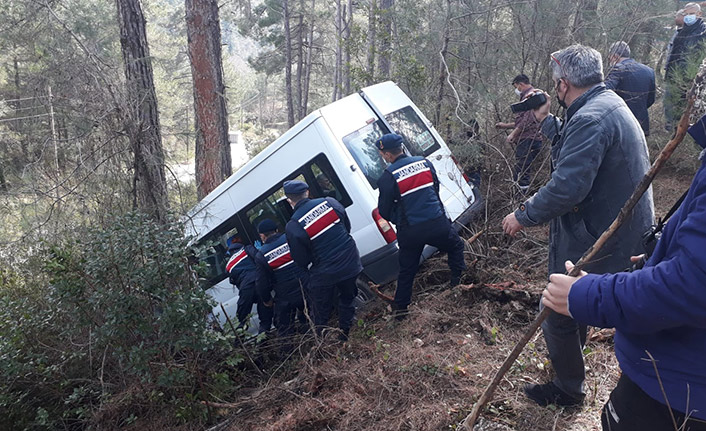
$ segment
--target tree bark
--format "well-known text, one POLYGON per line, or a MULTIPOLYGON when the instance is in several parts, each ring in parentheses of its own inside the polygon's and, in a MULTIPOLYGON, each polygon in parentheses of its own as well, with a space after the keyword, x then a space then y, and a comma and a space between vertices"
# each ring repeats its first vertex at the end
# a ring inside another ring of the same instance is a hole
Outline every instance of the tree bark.
POLYGON ((367 64, 367 74, 366 81, 367 85, 372 85, 374 82, 374 77, 375 73, 374 69, 375 63, 376 43, 377 15, 377 0, 370 0, 368 23, 368 41, 367 64))
POLYGON ((307 39, 307 51, 305 65, 304 84, 302 100, 301 105, 302 103, 303 116, 307 116, 308 106, 308 101, 309 87, 312 68, 313 44, 315 23, 313 10, 315 11, 316 0, 311 0, 311 9, 312 13, 308 27, 309 32, 307 39))
POLYGON ((351 30, 353 23, 353 0, 347 0, 347 13, 345 21, 344 42, 344 63, 343 72, 344 70, 343 79, 343 96, 350 94, 351 88, 351 47, 352 43, 351 38, 351 30))
POLYGON ((127 117, 125 126, 132 146, 134 158, 134 205, 142 210, 159 222, 166 222, 168 205, 163 152, 151 61, 146 35, 145 22, 139 0, 116 0, 120 33, 121 50, 125 69, 128 102, 127 117))
MULTIPOLYGON (((439 89, 437 99, 435 115, 435 123, 436 127, 440 127, 441 109, 444 95, 446 78, 446 69, 445 64, 450 36, 449 30, 450 26, 451 0, 446 1, 447 10, 444 29, 442 47, 440 52, 439 71, 439 89)), ((447 137, 450 138, 450 133, 447 137)))
POLYGON ((333 81, 332 102, 338 100, 341 78, 341 72, 342 46, 341 42, 342 36, 342 19, 341 0, 336 0, 335 4, 336 8, 335 24, 336 36, 336 51, 333 81))
POLYGON ((288 123, 289 127, 294 126, 295 122, 293 97, 292 90, 292 49, 291 36, 290 21, 291 19, 289 7, 289 0, 283 0, 283 13, 285 37, 285 88, 287 104, 288 118, 288 123))
POLYGON ((378 75, 383 79, 390 79, 390 61, 392 33, 392 8, 394 5, 394 0, 381 0, 381 9, 380 7, 381 20, 380 48, 378 64, 378 75))
POLYGON ((198 199, 202 199, 215 188, 232 173, 232 164, 228 131, 228 120, 223 75, 220 26, 218 5, 216 0, 185 0, 185 5, 188 48, 192 74, 195 117, 194 121, 196 136, 195 148, 196 158, 196 165, 195 169, 198 199))
POLYGON ((300 0, 300 5, 297 33, 297 60, 296 83, 296 91, 297 95, 296 100, 296 119, 301 120, 304 116, 304 112, 302 104, 303 96, 303 78, 304 56, 304 34, 305 30, 304 23, 304 15, 305 5, 304 0, 300 0))

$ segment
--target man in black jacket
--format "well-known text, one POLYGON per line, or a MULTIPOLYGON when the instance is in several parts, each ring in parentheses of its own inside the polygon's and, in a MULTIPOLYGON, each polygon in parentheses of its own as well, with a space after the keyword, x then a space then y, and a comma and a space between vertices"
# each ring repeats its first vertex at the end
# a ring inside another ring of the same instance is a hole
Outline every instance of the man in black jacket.
POLYGON ((677 12, 676 20, 678 24, 683 22, 683 27, 676 32, 666 63, 664 106, 666 122, 665 128, 669 131, 673 130, 679 120, 685 101, 686 88, 683 88, 685 82, 691 82, 689 66, 700 63, 706 54, 706 23, 703 22, 701 8, 698 3, 688 3, 683 9, 677 12))
POLYGON ((638 121, 646 136, 649 136, 649 121, 648 108, 655 102, 655 74, 653 69, 632 59, 629 45, 623 41, 619 41, 610 46, 609 53, 609 64, 612 66, 605 80, 606 88, 615 91, 626 103, 638 121))

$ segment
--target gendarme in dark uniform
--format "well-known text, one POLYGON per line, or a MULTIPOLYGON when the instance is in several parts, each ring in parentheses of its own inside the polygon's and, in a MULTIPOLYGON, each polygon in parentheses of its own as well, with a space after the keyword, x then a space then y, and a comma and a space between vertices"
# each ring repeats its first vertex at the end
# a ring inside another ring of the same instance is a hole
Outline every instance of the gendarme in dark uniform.
POLYGON ((396 225, 399 250, 400 270, 393 307, 398 318, 403 318, 410 303, 414 278, 417 272, 420 258, 425 245, 430 245, 448 253, 448 261, 451 272, 451 285, 458 284, 465 265, 463 254, 464 245, 445 213, 443 206, 439 197, 439 182, 432 163, 422 157, 405 155, 402 148, 403 138, 396 134, 386 134, 376 142, 376 146, 383 158, 390 164, 378 180, 379 195, 378 208, 381 216, 396 225))
POLYGON ((278 336, 282 337, 291 336, 294 332, 294 324, 297 311, 304 312, 304 301, 303 292, 308 290, 308 273, 293 261, 285 234, 277 232, 277 224, 268 218, 258 224, 257 229, 264 244, 259 250, 255 258, 257 269, 257 286, 258 294, 267 306, 273 303, 271 292, 275 291, 274 304, 274 309, 277 319, 278 336))
POLYGON ((362 270, 362 266, 356 245, 350 234, 351 225, 344 207, 335 199, 330 197, 324 198, 309 199, 308 184, 295 180, 284 182, 284 191, 289 202, 293 205, 294 213, 285 228, 287 240, 293 260, 303 268, 309 268, 310 295, 314 322, 319 333, 328 321, 336 292, 338 292, 339 327, 343 333, 341 338, 345 340, 351 327, 355 311, 353 301, 357 293, 356 279, 362 270))
POLYGON ((239 295, 236 314, 239 322, 239 326, 245 326, 247 317, 251 312, 253 304, 257 303, 257 309, 259 321, 259 332, 263 332, 267 331, 271 328, 273 316, 272 309, 265 306, 263 302, 257 293, 256 287, 257 277, 257 272, 254 258, 258 251, 251 245, 243 246, 243 244, 236 242, 230 244, 228 251, 231 255, 226 265, 226 271, 229 275, 229 281, 238 288, 239 295))

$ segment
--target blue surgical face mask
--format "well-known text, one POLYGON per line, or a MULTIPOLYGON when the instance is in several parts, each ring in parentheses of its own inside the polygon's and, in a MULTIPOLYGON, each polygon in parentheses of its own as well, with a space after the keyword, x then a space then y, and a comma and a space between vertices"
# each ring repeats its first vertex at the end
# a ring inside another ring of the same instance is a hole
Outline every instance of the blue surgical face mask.
POLYGON ((690 15, 688 15, 684 16, 684 21, 685 25, 689 26, 695 23, 697 19, 696 15, 692 14, 690 15))
POLYGON ((514 90, 516 94, 516 95, 521 96, 521 91, 519 89, 515 88, 515 90, 514 90))

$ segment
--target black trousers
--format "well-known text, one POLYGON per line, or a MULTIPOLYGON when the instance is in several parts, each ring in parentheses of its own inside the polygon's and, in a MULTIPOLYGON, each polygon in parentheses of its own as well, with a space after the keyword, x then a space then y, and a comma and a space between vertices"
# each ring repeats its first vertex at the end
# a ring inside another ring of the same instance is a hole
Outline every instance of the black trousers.
POLYGON ((239 322, 239 326, 245 326, 247 323, 247 317, 251 312, 253 305, 257 303, 257 310, 259 322, 259 327, 258 332, 263 332, 269 330, 272 326, 274 312, 272 307, 266 307, 260 299, 254 287, 239 290, 239 295, 236 314, 239 322))
MULTIPOLYGON (((601 420, 603 431, 666 431, 675 430, 668 408, 665 404, 657 401, 648 395, 638 386, 624 374, 622 374, 617 385, 611 393, 609 400, 603 408, 601 420)), ((690 431, 706 431, 706 421, 691 419, 684 424, 685 414, 672 409, 679 430, 690 431)))
POLYGON ((313 320, 319 334, 326 325, 327 325, 336 299, 338 300, 338 306, 339 328, 347 335, 353 323, 355 308, 353 302, 358 292, 356 281, 357 276, 329 284, 310 285, 309 294, 311 300, 313 320))
POLYGON ((274 306, 277 323, 277 332, 280 337, 288 337, 294 334, 295 330, 296 320, 298 311, 303 315, 304 311, 304 297, 300 294, 293 294, 286 296, 284 295, 275 297, 275 302, 274 306))
POLYGON ((463 254, 464 244, 449 220, 444 216, 433 220, 406 227, 400 227, 397 235, 399 248, 399 262, 400 268, 394 304, 397 309, 405 309, 411 301, 414 278, 418 270, 420 258, 425 245, 430 245, 448 253, 448 263, 453 275, 458 275, 466 268, 463 254))

